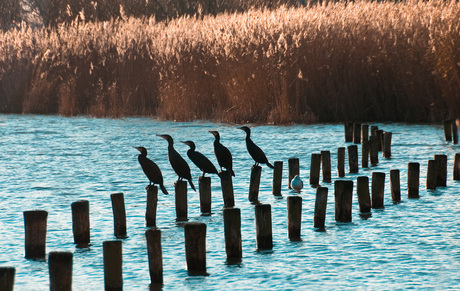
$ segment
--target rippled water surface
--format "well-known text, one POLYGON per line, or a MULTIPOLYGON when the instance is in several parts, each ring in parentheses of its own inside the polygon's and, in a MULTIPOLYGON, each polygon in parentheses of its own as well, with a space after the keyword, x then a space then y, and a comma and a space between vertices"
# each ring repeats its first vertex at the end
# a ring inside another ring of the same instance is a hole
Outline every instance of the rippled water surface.
MULTIPOLYGON (((157 223, 162 232, 164 290, 304 289, 460 289, 460 182, 451 180, 454 154, 460 151, 458 146, 445 142, 441 125, 375 124, 384 130, 393 132, 392 159, 381 158, 377 166, 359 170, 358 174, 347 174, 345 179, 354 180, 353 223, 339 224, 334 221, 333 183, 322 183, 329 191, 325 232, 317 231, 312 227, 316 189, 308 186, 303 189, 302 242, 290 242, 287 235, 286 197, 296 194, 287 189, 287 159, 299 157, 301 177, 308 183, 311 154, 326 150, 331 151, 333 181, 337 178, 336 165, 338 147, 351 145, 344 142, 343 125, 333 124, 278 126, 252 126, 252 139, 264 149, 270 161, 284 161, 282 199, 272 196, 272 170, 263 165, 259 197, 261 202, 271 204, 273 225, 273 251, 257 252, 253 205, 247 200, 252 161, 244 145, 244 132, 231 125, 203 122, 181 123, 152 120, 148 118, 102 119, 23 115, 0 115, 0 180, 0 265, 16 267, 15 290, 49 290, 48 262, 25 260, 23 211, 37 209, 48 210, 47 251, 69 251, 74 253, 73 272, 73 290, 104 290, 102 242, 114 239, 110 193, 124 192, 127 216, 128 238, 123 240, 123 282, 126 290, 148 290, 150 283, 145 235, 146 179, 137 161, 137 151, 130 146, 145 146, 149 151, 149 155, 162 169, 167 189, 173 194, 176 177, 167 160, 167 142, 154 134, 168 133, 174 138, 176 148, 185 158, 187 146, 179 140, 194 140, 199 151, 205 154, 216 164, 212 145, 214 138, 207 130, 219 130, 222 141, 233 153, 236 176, 234 180, 235 202, 242 212, 243 259, 241 265, 226 265, 222 212, 223 204, 219 178, 212 176, 212 216, 201 216, 198 195, 189 188, 188 220, 207 223, 207 276, 190 277, 186 270, 183 227, 175 224, 174 195, 159 195, 157 223), (355 193, 357 176, 371 176, 373 171, 386 172, 385 209, 372 210, 372 216, 366 220, 360 217, 355 193), (90 203, 91 249, 77 249, 73 243, 70 203, 86 198, 90 203), (448 187, 433 190, 425 190, 427 162, 436 154, 446 154, 448 158, 448 187), (420 199, 407 199, 407 166, 409 162, 420 162, 420 199), (402 202, 394 205, 390 198, 389 169, 401 169, 402 202)), ((190 163, 196 186, 200 170, 190 163)))

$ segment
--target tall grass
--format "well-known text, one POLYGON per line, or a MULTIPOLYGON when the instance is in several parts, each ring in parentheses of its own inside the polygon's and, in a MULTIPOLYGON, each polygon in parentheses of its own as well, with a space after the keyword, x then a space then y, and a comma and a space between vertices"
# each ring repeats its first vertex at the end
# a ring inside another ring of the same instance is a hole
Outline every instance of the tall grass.
POLYGON ((460 3, 456 1, 435 1, 331 3, 304 8, 281 7, 274 10, 252 9, 244 13, 220 14, 216 16, 186 17, 171 20, 166 24, 150 18, 139 19, 131 18, 94 23, 74 22, 70 25, 61 25, 56 30, 34 29, 23 26, 0 34, 0 112, 109 116, 143 115, 176 120, 202 119, 229 122, 305 123, 350 120, 375 121, 433 121, 460 116, 460 3))

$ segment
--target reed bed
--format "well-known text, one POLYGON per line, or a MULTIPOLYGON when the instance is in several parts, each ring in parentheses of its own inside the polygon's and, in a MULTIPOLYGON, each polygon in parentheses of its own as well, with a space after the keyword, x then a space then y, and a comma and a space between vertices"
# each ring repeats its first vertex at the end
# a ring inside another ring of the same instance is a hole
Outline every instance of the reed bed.
POLYGON ((214 16, 185 17, 157 23, 154 18, 123 17, 112 21, 86 23, 80 19, 53 29, 33 29, 26 26, 0 33, 0 112, 106 116, 124 116, 141 115, 181 121, 200 119, 227 122, 259 122, 281 124, 291 123, 332 122, 347 120, 378 121, 435 121, 460 116, 460 3, 456 1, 436 1, 381 2, 339 2, 300 8, 283 6, 276 9, 251 9, 243 13, 225 13, 214 16))

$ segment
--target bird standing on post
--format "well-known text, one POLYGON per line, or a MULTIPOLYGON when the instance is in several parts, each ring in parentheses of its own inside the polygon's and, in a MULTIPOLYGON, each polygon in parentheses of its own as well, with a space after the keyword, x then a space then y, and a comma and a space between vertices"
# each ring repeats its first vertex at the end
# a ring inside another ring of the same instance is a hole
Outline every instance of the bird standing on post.
POLYGON ((265 164, 269 167, 273 169, 275 167, 271 164, 270 164, 267 158, 262 149, 257 146, 251 139, 250 137, 251 131, 249 130, 251 129, 246 126, 243 126, 238 128, 246 132, 246 146, 249 153, 254 160, 255 162, 255 166, 258 166, 259 163, 265 164))
POLYGON ((171 165, 173 169, 178 176, 180 181, 184 178, 188 181, 191 187, 194 191, 196 191, 195 187, 193 184, 189 165, 187 163, 178 152, 174 149, 172 136, 166 134, 164 135, 156 135, 163 138, 167 140, 168 142, 168 158, 171 165))
POLYGON ((196 147, 194 142, 192 141, 183 141, 181 142, 189 146, 190 148, 187 152, 187 154, 190 159, 203 173, 201 177, 204 177, 206 173, 209 173, 218 174, 218 172, 216 168, 210 160, 205 156, 201 153, 196 151, 196 147))
POLYGON ((220 141, 220 136, 219 132, 215 131, 208 131, 211 133, 215 136, 214 145, 214 152, 222 172, 222 168, 224 168, 231 173, 232 176, 236 176, 232 168, 232 155, 228 148, 221 144, 220 141))
POLYGON ((151 160, 147 158, 147 151, 145 147, 133 147, 136 148, 140 153, 138 156, 138 160, 140 164, 142 169, 149 180, 149 185, 154 184, 158 184, 164 194, 168 194, 168 192, 164 186, 163 183, 163 177, 160 168, 151 160))
POLYGON ((302 188, 303 188, 303 182, 299 176, 300 175, 296 175, 291 181, 290 183, 291 189, 295 190, 298 193, 300 193, 302 188))

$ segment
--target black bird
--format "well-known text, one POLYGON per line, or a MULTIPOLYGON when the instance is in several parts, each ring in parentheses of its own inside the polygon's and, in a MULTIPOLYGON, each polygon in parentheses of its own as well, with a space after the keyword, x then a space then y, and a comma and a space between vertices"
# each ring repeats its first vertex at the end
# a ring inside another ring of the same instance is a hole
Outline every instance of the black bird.
POLYGON ((138 160, 142 168, 142 169, 149 180, 149 185, 155 184, 159 184, 159 185, 161 189, 164 194, 169 194, 163 184, 163 177, 160 168, 157 166, 158 165, 148 158, 147 157, 147 151, 145 147, 133 147, 136 148, 140 153, 138 156, 138 160))
POLYGON ((204 177, 206 173, 214 174, 218 174, 218 172, 216 168, 210 160, 205 156, 201 153, 195 150, 196 148, 195 143, 192 141, 182 141, 182 142, 190 147, 190 148, 187 152, 187 154, 190 159, 203 173, 201 177, 204 177))
POLYGON ((220 143, 220 136, 219 132, 215 131, 208 131, 211 133, 215 136, 214 145, 214 152, 222 172, 222 168, 224 168, 231 173, 232 176, 236 176, 232 168, 232 155, 230 151, 225 146, 220 143))
POLYGON ((178 152, 174 149, 172 136, 168 135, 156 135, 163 138, 167 140, 168 142, 168 158, 171 165, 176 174, 179 176, 179 181, 183 179, 184 178, 188 181, 191 187, 195 192, 196 190, 194 185, 193 185, 190 168, 188 164, 187 163, 178 152))
POLYGON ((250 135, 251 131, 249 130, 251 129, 246 126, 243 126, 238 128, 246 132, 246 146, 248 151, 251 156, 255 161, 255 166, 256 166, 260 163, 265 164, 269 167, 273 169, 275 167, 274 166, 270 164, 264 153, 262 149, 261 149, 251 140, 250 135))

